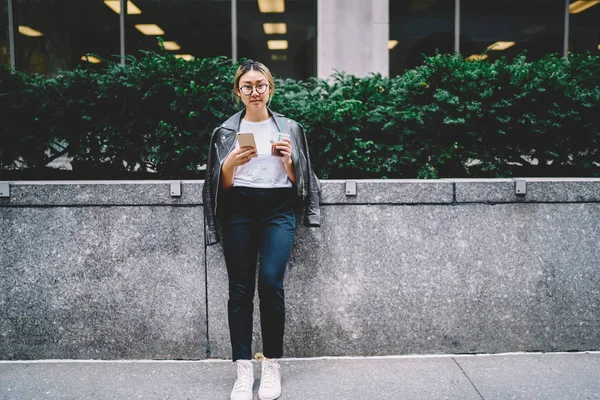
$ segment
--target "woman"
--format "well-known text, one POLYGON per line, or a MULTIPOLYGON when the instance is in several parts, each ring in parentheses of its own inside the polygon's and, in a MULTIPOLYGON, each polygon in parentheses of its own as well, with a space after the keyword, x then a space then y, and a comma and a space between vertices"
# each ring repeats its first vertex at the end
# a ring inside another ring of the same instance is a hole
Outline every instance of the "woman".
POLYGON ((262 400, 279 398, 281 391, 279 365, 275 359, 282 357, 285 316, 283 280, 294 238, 296 223, 294 207, 300 201, 306 206, 304 222, 305 226, 320 226, 318 181, 311 168, 306 138, 302 127, 294 121, 270 110, 269 105, 275 90, 274 80, 268 68, 260 62, 249 60, 240 65, 234 79, 234 95, 244 103, 245 108, 231 117, 213 132, 210 143, 206 177, 203 190, 206 229, 205 236, 208 246, 219 242, 218 221, 221 225, 225 258, 229 282, 228 316, 233 360, 237 366, 237 379, 231 394, 231 400, 251 399, 254 380, 251 358, 253 301, 255 285, 257 254, 260 254, 258 273, 258 289, 260 301, 260 315, 264 356, 259 396, 262 400), (239 147, 237 132, 253 132, 256 146, 239 147), (270 140, 273 132, 283 133, 282 139, 275 141, 270 140), (279 155, 272 155, 271 146, 280 151, 279 155))

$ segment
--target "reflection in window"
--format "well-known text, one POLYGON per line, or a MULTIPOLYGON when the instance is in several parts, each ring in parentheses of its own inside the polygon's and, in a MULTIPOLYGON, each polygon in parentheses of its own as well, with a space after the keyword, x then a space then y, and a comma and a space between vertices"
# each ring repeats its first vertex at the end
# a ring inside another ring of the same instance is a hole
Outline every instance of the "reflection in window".
MULTIPOLYGON (((159 46, 157 37, 161 37, 164 42, 165 49, 172 54, 185 59, 224 56, 231 57, 231 0, 131 0, 129 4, 133 3, 140 13, 132 14, 128 7, 125 36, 126 44, 126 53, 136 56, 140 55, 139 50, 159 51, 159 46)), ((118 21, 118 16, 115 12, 114 17, 118 21)))
POLYGON ((423 55, 434 55, 438 50, 443 53, 454 53, 454 0, 389 0, 390 10, 390 28, 390 41, 388 45, 390 49, 389 57, 390 61, 390 77, 402 74, 405 70, 410 69, 422 64, 423 55))
POLYGON ((282 0, 274 1, 252 0, 238 0, 238 57, 243 58, 251 58, 265 63, 277 78, 307 79, 312 76, 316 76, 316 0, 282 0))
POLYGON ((461 22, 460 51, 463 56, 476 58, 485 53, 489 61, 494 61, 501 57, 512 58, 526 50, 527 60, 537 60, 550 53, 563 54, 565 2, 560 0, 461 0, 461 22))
POLYGON ((589 51, 593 54, 600 54, 600 2, 591 0, 583 1, 579 1, 571 0, 570 5, 570 18, 569 25, 570 29, 569 40, 569 51, 575 53, 584 53, 589 51))
POLYGON ((119 22, 114 17, 115 13, 100 1, 62 0, 13 0, 15 27, 15 45, 16 67, 18 71, 54 76, 61 70, 70 70, 83 63, 82 58, 87 52, 99 55, 98 62, 102 58, 118 60, 111 55, 118 55, 120 51, 119 42, 119 22))

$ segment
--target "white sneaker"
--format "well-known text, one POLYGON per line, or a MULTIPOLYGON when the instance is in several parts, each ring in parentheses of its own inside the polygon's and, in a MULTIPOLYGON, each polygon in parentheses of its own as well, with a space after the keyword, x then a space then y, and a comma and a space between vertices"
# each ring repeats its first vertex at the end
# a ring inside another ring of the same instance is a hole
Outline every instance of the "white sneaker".
POLYGON ((236 360, 237 368, 237 378, 230 396, 230 400, 252 400, 253 396, 253 392, 252 392, 254 380, 253 366, 251 360, 236 360))
POLYGON ((265 358, 262 364, 262 372, 261 381, 258 393, 260 400, 273 400, 278 398, 281 394, 281 384, 280 365, 274 360, 265 358))

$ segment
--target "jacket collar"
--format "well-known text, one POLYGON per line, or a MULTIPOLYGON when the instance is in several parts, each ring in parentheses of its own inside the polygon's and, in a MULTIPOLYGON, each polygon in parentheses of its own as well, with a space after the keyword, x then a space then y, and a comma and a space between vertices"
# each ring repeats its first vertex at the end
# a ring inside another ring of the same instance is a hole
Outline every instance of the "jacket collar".
MULTIPOLYGON (((221 125, 221 127, 235 131, 239 131, 242 119, 246 112, 245 108, 233 115, 221 125)), ((283 114, 273 111, 269 108, 267 108, 270 117, 272 117, 279 131, 281 131, 281 123, 283 120, 283 114)))

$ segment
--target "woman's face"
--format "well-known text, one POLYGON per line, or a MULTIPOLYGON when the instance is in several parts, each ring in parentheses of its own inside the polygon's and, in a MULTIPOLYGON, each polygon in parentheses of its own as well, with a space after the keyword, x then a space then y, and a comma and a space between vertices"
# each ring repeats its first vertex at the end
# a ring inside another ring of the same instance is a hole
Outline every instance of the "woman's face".
POLYGON ((262 72, 255 70, 250 70, 241 76, 236 91, 237 95, 240 96, 247 109, 257 111, 266 108, 272 90, 269 86, 267 78, 262 72), (243 90, 249 90, 251 87, 251 93, 247 95, 243 93, 243 90), (261 89, 265 89, 266 84, 266 89, 263 94, 258 93, 261 89))

